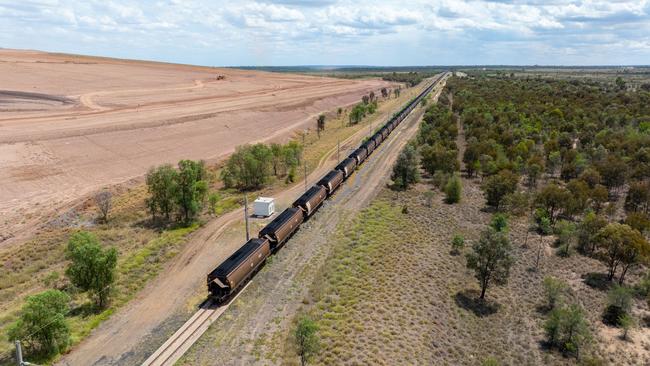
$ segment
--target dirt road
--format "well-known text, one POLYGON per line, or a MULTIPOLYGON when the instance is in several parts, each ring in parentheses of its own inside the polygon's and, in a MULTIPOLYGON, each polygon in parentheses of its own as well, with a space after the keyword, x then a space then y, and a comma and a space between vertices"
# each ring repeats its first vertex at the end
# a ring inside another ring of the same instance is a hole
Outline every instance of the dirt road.
POLYGON ((22 233, 51 216, 54 212, 99 189, 140 177, 153 165, 176 162, 181 159, 218 160, 230 153, 239 145, 263 140, 287 138, 293 130, 313 124, 314 116, 324 111, 357 102, 365 94, 389 84, 379 80, 347 80, 285 74, 64 55, 25 51, 0 50, 0 73, 3 77, 0 100, 0 244, 19 241, 22 233))
MULTIPOLYGON (((170 336, 186 319, 175 319, 178 313, 189 316, 187 305, 190 298, 199 301, 205 297, 205 275, 219 262, 226 258, 241 245, 242 239, 241 210, 237 210, 211 221, 197 232, 193 236, 169 266, 127 306, 102 325, 87 339, 61 360, 60 365, 127 365, 140 363, 170 336)), ((355 191, 354 203, 349 202, 356 207, 366 201, 372 193, 373 189, 361 189, 361 182, 371 181, 370 187, 374 187, 383 182, 389 173, 389 168, 396 156, 396 152, 417 129, 415 122, 411 119, 408 123, 404 123, 366 164, 348 182, 345 189, 336 195, 337 202, 345 201, 355 191), (369 171, 374 171, 372 178, 365 178, 369 171)), ((275 196, 279 206, 278 212, 288 206, 303 190, 303 185, 299 184, 275 196)), ((336 151, 332 150, 322 161, 321 166, 313 171, 309 178, 311 184, 336 164, 336 151)), ((348 140, 357 142, 367 135, 367 131, 362 130, 348 140)), ((255 224, 259 227, 266 221, 254 221, 252 232, 257 232, 255 224)))

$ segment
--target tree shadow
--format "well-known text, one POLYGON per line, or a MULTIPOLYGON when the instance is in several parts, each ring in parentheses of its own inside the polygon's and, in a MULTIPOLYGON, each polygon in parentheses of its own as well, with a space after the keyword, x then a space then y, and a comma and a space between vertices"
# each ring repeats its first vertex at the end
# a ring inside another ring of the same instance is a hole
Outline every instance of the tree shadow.
POLYGON ((82 304, 71 308, 68 314, 71 316, 80 316, 81 318, 85 318, 89 316, 96 315, 100 313, 105 309, 100 308, 94 301, 87 301, 82 304))
POLYGON ((535 308, 536 312, 537 312, 542 315, 546 315, 552 311, 553 309, 553 307, 552 307, 547 304, 540 304, 542 305, 537 305, 535 308))
POLYGON ((455 296, 455 301, 457 305, 466 310, 472 311, 477 317, 483 317, 491 315, 497 312, 501 305, 495 302, 479 298, 480 294, 478 290, 466 290, 464 291, 459 291, 455 296))
POLYGON ((644 327, 650 327, 650 315, 647 315, 642 318, 641 318, 639 322, 639 326, 644 327))
POLYGON ((610 288, 612 283, 608 279, 606 274, 602 273, 591 272, 581 276, 585 284, 591 287, 602 291, 606 291, 610 288))

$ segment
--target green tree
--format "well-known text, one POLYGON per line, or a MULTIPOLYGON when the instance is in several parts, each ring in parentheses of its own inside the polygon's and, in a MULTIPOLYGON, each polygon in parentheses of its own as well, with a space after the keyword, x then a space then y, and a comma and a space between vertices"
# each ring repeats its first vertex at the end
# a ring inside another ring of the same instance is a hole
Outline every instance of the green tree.
POLYGON ((319 351, 319 343, 317 335, 318 327, 316 323, 308 317, 304 316, 299 321, 294 333, 294 338, 297 349, 297 352, 303 366, 319 351))
POLYGON ((518 180, 518 176, 514 173, 508 170, 503 170, 496 174, 487 178, 481 188, 486 196, 487 204, 494 207, 498 210, 503 199, 507 195, 515 192, 518 180))
POLYGON ((521 216, 525 215, 529 213, 531 208, 531 195, 527 193, 523 192, 515 192, 504 196, 503 203, 506 209, 506 211, 515 216, 521 216))
POLYGON ((10 328, 8 332, 8 336, 10 340, 19 340, 26 346, 28 350, 39 354, 48 355, 52 355, 64 351, 70 343, 70 332, 68 323, 65 317, 69 310, 70 297, 66 294, 58 290, 49 290, 27 297, 26 302, 22 307, 19 318, 10 328))
POLYGON ((629 268, 643 261, 645 261, 650 253, 650 247, 648 243, 638 231, 625 224, 614 223, 610 223, 599 231, 594 239, 597 244, 598 251, 597 252, 598 256, 608 267, 608 280, 612 280, 619 266, 623 269, 619 279, 619 284, 623 284, 625 276, 629 268))
POLYGON ((597 243, 594 239, 599 230, 603 228, 607 225, 607 220, 593 212, 588 212, 577 226, 577 232, 578 250, 585 254, 592 254, 595 252, 597 243))
POLYGON ((505 284, 509 276, 510 269, 514 261, 511 252, 511 245, 504 232, 498 232, 492 229, 488 229, 482 234, 480 239, 472 246, 472 252, 467 255, 467 268, 474 270, 477 279, 481 287, 481 292, 480 299, 484 299, 487 288, 491 283, 500 284, 505 284))
POLYGON ((568 285, 563 280, 552 277, 544 277, 543 284, 544 290, 547 300, 548 304, 548 308, 552 310, 561 302, 565 294, 568 289, 568 285))
POLYGON ((185 223, 189 224, 199 211, 206 197, 208 190, 207 182, 206 180, 207 176, 204 161, 181 160, 179 163, 179 172, 177 178, 176 202, 180 210, 180 213, 185 223))
POLYGON ((543 207, 549 215, 549 219, 553 225, 562 209, 572 198, 571 193, 565 188, 555 183, 550 183, 543 187, 540 192, 536 195, 535 200, 538 206, 543 207))
POLYGON ((409 144, 401 152, 394 166, 391 179, 392 179, 396 188, 404 190, 408 188, 411 184, 415 183, 419 180, 418 165, 418 159, 414 148, 409 144))
POLYGON ((157 213, 161 213, 168 221, 170 218, 170 213, 174 210, 175 202, 176 181, 178 173, 170 164, 164 165, 150 169, 146 176, 146 182, 148 190, 150 196, 147 200, 147 205, 152 215, 155 219, 157 213))
POLYGON ((358 124, 363 118, 366 114, 366 106, 362 103, 355 105, 350 112, 349 117, 350 126, 351 125, 358 124))
POLYGON ((454 174, 448 181, 445 187, 446 202, 450 204, 458 203, 461 199, 462 187, 462 183, 458 175, 454 174))
POLYGON ((72 284, 81 289, 89 292, 95 297, 97 305, 101 308, 105 306, 110 293, 110 288, 114 281, 115 277, 115 269, 117 262, 117 252, 115 248, 103 249, 97 237, 91 233, 83 231, 73 233, 69 240, 65 257, 71 261, 65 272, 72 284))
POLYGON ((422 163, 424 169, 429 173, 433 175, 437 171, 442 171, 449 174, 458 171, 460 166, 457 157, 457 150, 449 149, 439 143, 437 143, 432 146, 426 145, 421 149, 422 163))
MULTIPOLYGON (((242 190, 258 189, 268 182, 273 168, 273 150, 264 144, 256 144, 254 145, 248 145, 238 146, 233 154, 231 155, 222 171, 221 176, 225 186, 229 188, 236 187, 242 190)), ((283 149, 282 155, 285 155, 285 161, 294 159, 293 154, 287 155, 287 150, 283 149), (291 159, 287 158, 291 155, 291 159)))

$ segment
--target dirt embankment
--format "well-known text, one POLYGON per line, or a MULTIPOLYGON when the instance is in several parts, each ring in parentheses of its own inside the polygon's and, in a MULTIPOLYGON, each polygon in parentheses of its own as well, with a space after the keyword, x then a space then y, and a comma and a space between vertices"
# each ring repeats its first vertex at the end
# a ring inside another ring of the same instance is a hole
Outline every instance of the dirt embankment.
POLYGON ((237 145, 270 139, 283 140, 294 130, 312 125, 314 116, 323 111, 357 102, 363 95, 389 84, 379 80, 356 81, 295 75, 54 54, 26 51, 0 50, 0 66, 5 92, 0 93, 0 109, 12 103, 13 109, 0 114, 0 245, 19 242, 41 223, 69 209, 78 199, 107 186, 122 183, 142 176, 151 166, 186 159, 218 160, 232 152, 237 145))

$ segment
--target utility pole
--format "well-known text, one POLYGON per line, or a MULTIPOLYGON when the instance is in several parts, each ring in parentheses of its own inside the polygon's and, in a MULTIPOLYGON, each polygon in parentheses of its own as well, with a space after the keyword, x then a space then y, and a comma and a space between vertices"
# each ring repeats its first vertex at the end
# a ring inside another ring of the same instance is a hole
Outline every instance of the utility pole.
POLYGON ((248 205, 247 194, 244 194, 244 213, 245 217, 246 235, 246 239, 247 243, 250 239, 249 228, 248 205))
POLYGON ((39 366, 37 365, 23 360, 22 349, 21 344, 19 340, 15 340, 16 354, 16 365, 19 366, 39 366))
POLYGON ((340 160, 340 138, 337 142, 337 157, 336 161, 339 162, 340 160))
POLYGON ((307 190, 307 168, 306 161, 304 157, 305 143, 306 130, 303 130, 303 147, 302 151, 303 159, 302 157, 304 168, 304 187, 305 193, 307 190))
POLYGON ((24 364, 22 354, 21 344, 19 340, 17 340, 15 341, 16 353, 16 362, 17 366, 23 366, 24 364))

